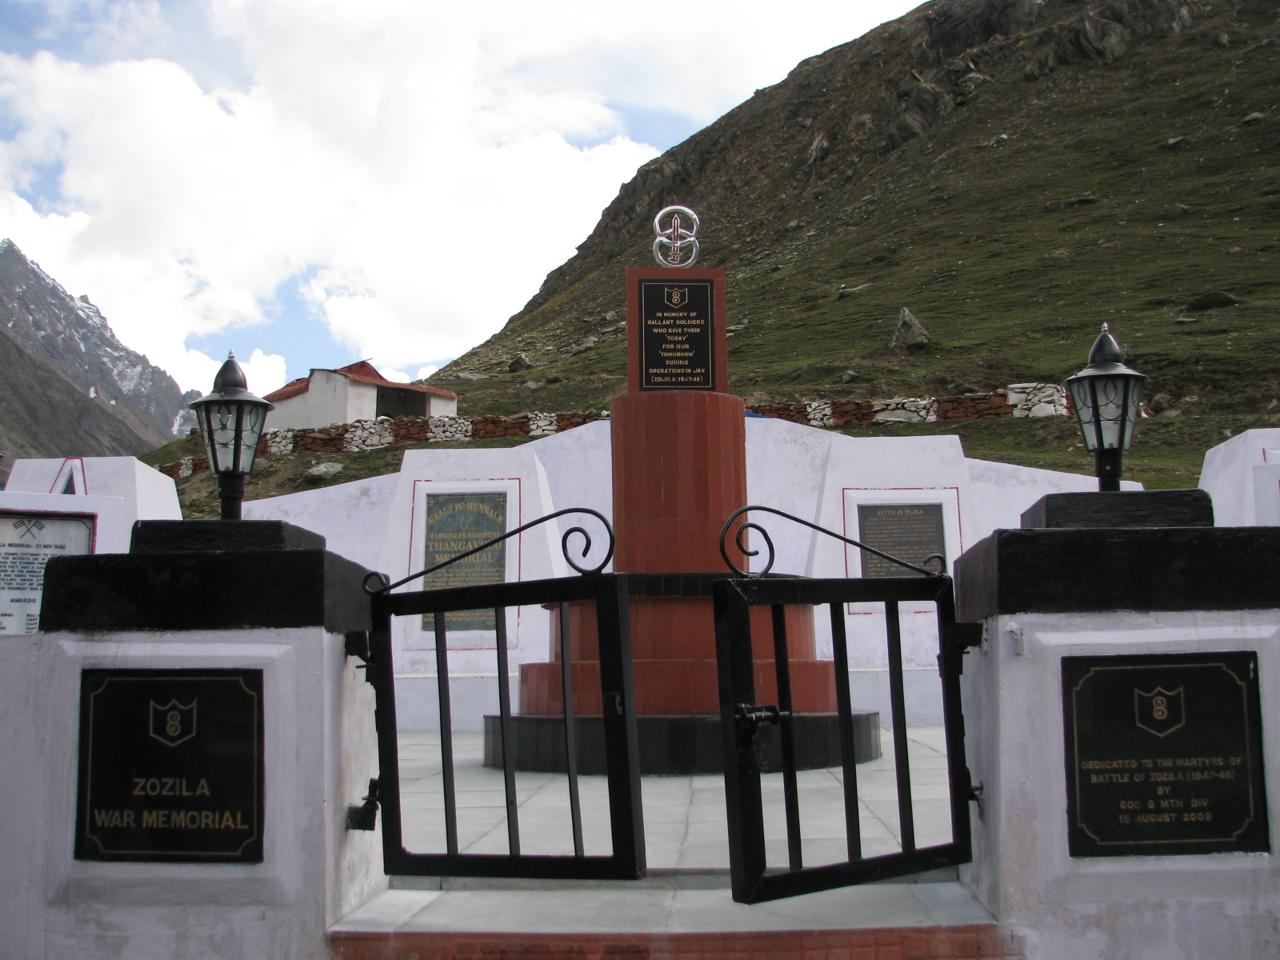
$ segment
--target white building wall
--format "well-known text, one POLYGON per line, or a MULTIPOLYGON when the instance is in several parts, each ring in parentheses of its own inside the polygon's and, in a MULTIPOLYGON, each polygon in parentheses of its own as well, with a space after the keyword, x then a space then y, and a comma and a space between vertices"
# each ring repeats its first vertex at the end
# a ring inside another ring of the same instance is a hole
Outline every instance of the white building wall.
POLYGON ((328 371, 312 370, 309 387, 304 393, 275 402, 274 408, 267 416, 267 429, 305 429, 352 421, 348 414, 348 378, 328 371))
POLYGON ((427 401, 427 416, 433 417, 444 416, 457 416, 457 399, 443 397, 432 394, 425 394, 427 401))
MULTIPOLYGON (((346 385, 344 415, 337 420, 330 422, 352 423, 358 420, 370 420, 376 418, 376 405, 378 388, 374 385, 343 379, 346 385)), ((316 424, 321 427, 329 424, 316 424)))

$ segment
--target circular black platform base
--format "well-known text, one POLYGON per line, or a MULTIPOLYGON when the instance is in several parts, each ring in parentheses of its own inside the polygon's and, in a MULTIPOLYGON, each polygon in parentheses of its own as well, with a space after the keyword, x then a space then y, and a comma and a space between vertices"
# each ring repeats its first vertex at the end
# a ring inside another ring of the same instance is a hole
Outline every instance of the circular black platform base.
MULTIPOLYGON (((719 716, 642 716, 637 718, 640 769, 642 774, 663 775, 714 774, 724 770, 719 716)), ((511 718, 515 770, 561 772, 566 770, 563 718, 556 716, 515 716, 511 718)), ((797 770, 841 766, 838 718, 836 714, 797 714, 793 719, 797 770)), ((579 774, 605 774, 602 717, 576 717, 577 765, 579 774)), ((855 711, 852 718, 856 763, 881 757, 879 716, 877 711, 855 711)), ((781 760, 778 726, 766 725, 756 736, 756 753, 762 772, 778 772, 781 760)), ((484 766, 499 768, 503 766, 499 716, 484 716, 484 766)))

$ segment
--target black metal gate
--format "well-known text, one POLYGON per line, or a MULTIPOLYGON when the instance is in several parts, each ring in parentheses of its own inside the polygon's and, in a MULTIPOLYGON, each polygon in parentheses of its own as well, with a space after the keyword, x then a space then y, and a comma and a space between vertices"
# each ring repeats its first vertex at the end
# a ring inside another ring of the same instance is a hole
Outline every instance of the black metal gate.
MULTIPOLYGON (((372 814, 374 800, 382 806, 384 869, 391 875, 492 876, 539 878, 634 879, 645 874, 645 855, 629 640, 627 583, 624 577, 600 574, 613 552, 613 533, 604 517, 592 510, 570 509, 555 512, 392 585, 376 574, 366 584, 372 603, 372 625, 366 657, 368 679, 375 689, 379 776, 364 807, 372 814), (572 854, 530 854, 522 849, 515 778, 508 662, 507 609, 533 605, 559 607, 564 692, 564 714, 572 854), (449 661, 448 616, 449 612, 492 610, 496 647, 500 742, 502 758, 507 853, 465 853, 459 845, 449 661), (444 852, 416 852, 405 849, 391 623, 394 616, 430 616, 434 640, 439 717, 444 839, 444 852), (573 513, 593 515, 603 527, 609 544, 601 559, 590 567, 578 566, 569 549, 571 537, 582 537, 584 559, 593 546, 590 536, 581 526, 570 527, 561 540, 566 560, 581 576, 524 582, 398 593, 393 589, 486 549, 542 523, 573 513), (598 639, 611 847, 608 855, 585 854, 574 736, 576 728, 569 663, 568 604, 585 602, 593 612, 598 639)), ((366 815, 364 826, 372 827, 372 816, 366 815)))
POLYGON ((375 574, 366 586, 371 595, 373 628, 366 644, 352 643, 351 650, 365 658, 375 692, 380 773, 363 808, 351 807, 350 825, 372 829, 375 806, 381 804, 385 869, 389 874, 621 879, 642 877, 646 871, 628 609, 632 596, 711 596, 714 606, 731 882, 734 900, 751 903, 929 870, 970 860, 969 802, 977 798, 965 766, 959 684, 964 651, 980 638, 975 625, 956 623, 951 579, 770 508, 745 507, 725 521, 720 547, 731 572, 723 575, 636 575, 600 573, 613 554, 613 534, 604 518, 592 510, 561 510, 511 531, 498 541, 570 513, 592 514, 603 526, 609 542, 602 559, 590 567, 580 567, 568 551, 571 536, 583 537, 585 559, 592 539, 577 525, 561 538, 566 560, 581 576, 538 581, 399 593, 393 589, 491 546, 496 540, 392 585, 375 574), (511 706, 507 684, 506 609, 534 604, 559 606, 565 745, 573 855, 522 853, 511 741, 511 706), (447 613, 482 609, 494 611, 507 840, 505 854, 462 852, 458 838, 449 682, 447 613), (829 606, 839 722, 844 831, 842 858, 806 867, 796 763, 785 607, 829 606), (446 849, 433 854, 405 849, 393 668, 392 617, 429 616, 434 630, 446 849), (864 855, 849 684, 850 644, 844 611, 846 603, 878 603, 884 610, 900 850, 864 855), (935 607, 951 839, 938 843, 917 844, 904 691, 900 603, 929 602, 935 607), (586 602, 593 611, 598 639, 612 854, 591 856, 584 852, 576 757, 567 604, 586 602), (767 532, 743 516, 753 510, 774 514, 880 556, 910 571, 910 576, 867 579, 811 579, 769 576, 774 548, 767 532), (769 863, 756 735, 763 725, 780 726, 782 796, 785 813, 786 867, 769 863), (756 606, 770 607, 778 704, 757 704, 753 666, 750 609, 756 606), (732 534, 748 557, 761 552, 747 549, 746 531, 760 537, 769 556, 763 570, 751 575, 732 564, 725 542, 732 534))
POLYGON ((965 762, 959 680, 965 650, 980 640, 980 626, 956 623, 952 579, 771 508, 745 507, 728 518, 721 534, 722 555, 740 576, 715 585, 716 636, 732 892, 736 901, 752 903, 925 871, 970 861, 971 845, 968 804, 976 797, 965 762), (805 866, 794 736, 785 610, 787 606, 829 607, 839 725, 845 844, 845 856, 819 865, 805 866), (845 604, 870 603, 883 605, 900 847, 899 852, 863 855, 851 696, 848 683, 850 639, 846 627, 845 604), (935 607, 950 819, 950 840, 922 846, 917 844, 905 702, 900 603, 929 602, 935 607), (805 526, 890 561, 915 575, 887 578, 822 579, 766 578, 773 561, 773 543, 759 524, 737 521, 750 511, 764 511, 805 526), (787 866, 771 868, 768 863, 760 773, 754 739, 765 723, 780 726, 787 866), (778 704, 757 704, 752 654, 750 609, 754 606, 770 607, 778 704), (730 561, 724 545, 731 532, 744 549, 748 529, 761 538, 767 555, 762 572, 749 577, 730 561))

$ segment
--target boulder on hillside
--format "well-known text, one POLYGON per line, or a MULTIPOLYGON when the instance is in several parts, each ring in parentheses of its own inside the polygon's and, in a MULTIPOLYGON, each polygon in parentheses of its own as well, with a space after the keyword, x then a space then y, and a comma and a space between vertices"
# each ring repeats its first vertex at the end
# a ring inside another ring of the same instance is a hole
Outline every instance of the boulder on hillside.
POLYGON ((898 321, 889 345, 891 350, 900 351, 908 351, 922 349, 930 343, 931 336, 920 322, 906 306, 900 309, 898 321))
POLYGON ((1241 301, 1236 297, 1228 293, 1220 291, 1211 291, 1199 295, 1191 299, 1184 308, 1188 312, 1195 312, 1238 305, 1241 301))

